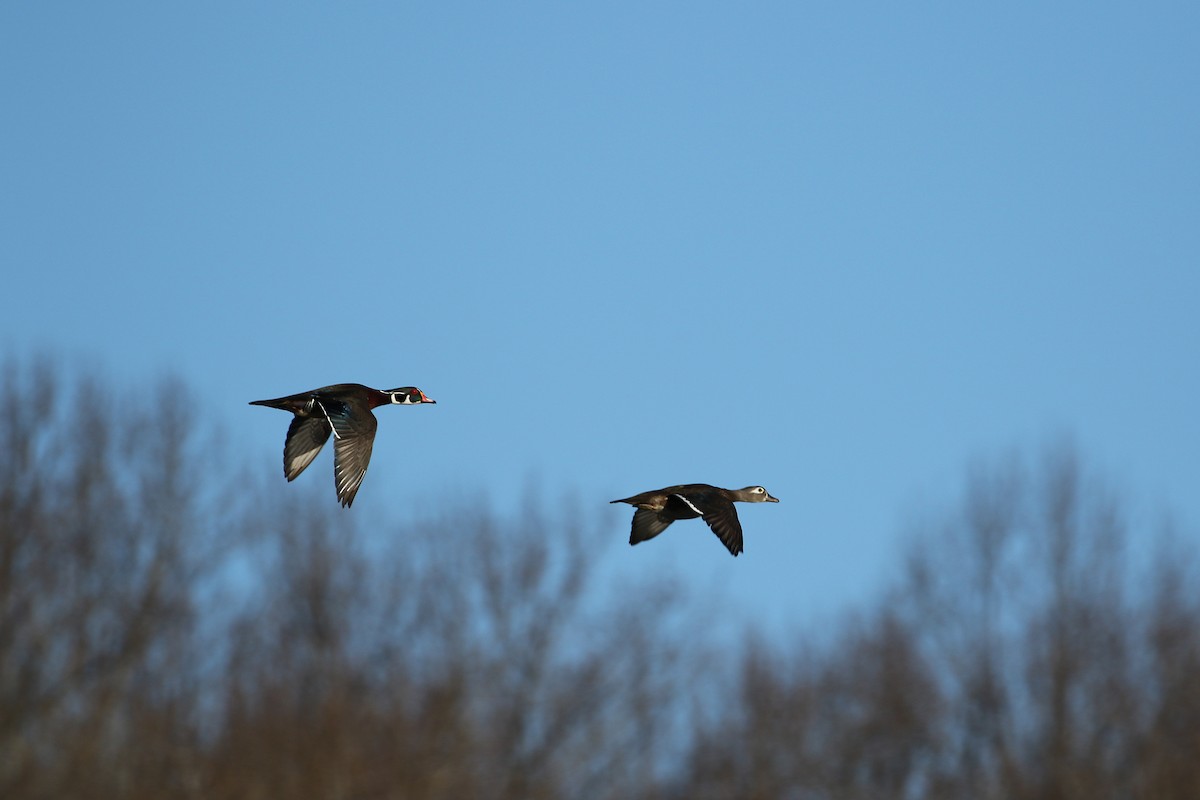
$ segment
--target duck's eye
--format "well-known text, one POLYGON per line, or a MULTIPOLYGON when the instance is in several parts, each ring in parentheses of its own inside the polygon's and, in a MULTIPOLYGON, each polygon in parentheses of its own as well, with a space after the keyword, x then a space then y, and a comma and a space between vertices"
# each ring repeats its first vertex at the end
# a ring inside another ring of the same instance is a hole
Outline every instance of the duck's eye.
POLYGON ((765 488, 760 486, 759 487, 755 487, 754 492, 760 494, 765 493, 765 488))

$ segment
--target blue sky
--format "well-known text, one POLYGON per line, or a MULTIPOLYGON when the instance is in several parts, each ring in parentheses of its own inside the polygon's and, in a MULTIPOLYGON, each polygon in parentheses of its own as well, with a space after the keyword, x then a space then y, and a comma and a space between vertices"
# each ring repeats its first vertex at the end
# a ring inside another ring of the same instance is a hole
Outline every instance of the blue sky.
POLYGON ((742 509, 747 554, 734 561, 697 522, 678 526, 655 542, 616 554, 631 571, 679 571, 700 591, 733 597, 732 621, 809 620, 867 596, 893 568, 906 514, 953 501, 968 461, 1068 436, 1124 494, 1139 521, 1170 513, 1194 534, 1199 523, 1200 227, 1200 8, 1191 3, 1017 3, 991 9, 960 4, 734 3, 119 3, 9 3, 0 8, 0 244, 5 274, 0 346, 13 353, 48 348, 137 385, 172 371, 190 381, 196 415, 218 422, 279 492, 334 494, 328 453, 291 487, 278 474, 285 417, 245 403, 345 380, 385 387, 416 384, 440 402, 436 407, 383 409, 372 467, 351 513, 375 520, 484 497, 504 509, 532 484, 552 507, 570 493, 623 543, 630 516, 606 501, 678 481, 766 485, 783 503, 742 509))

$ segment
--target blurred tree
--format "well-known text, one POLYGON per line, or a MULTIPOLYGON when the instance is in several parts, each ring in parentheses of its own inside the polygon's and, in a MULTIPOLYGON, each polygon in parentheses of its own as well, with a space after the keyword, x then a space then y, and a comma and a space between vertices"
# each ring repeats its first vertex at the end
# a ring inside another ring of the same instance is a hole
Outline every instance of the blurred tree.
POLYGON ((1124 554, 1127 532, 1115 497, 1099 479, 1085 475, 1073 446, 1062 444, 1050 449, 1033 469, 1012 458, 972 469, 961 510, 946 525, 913 548, 907 582, 896 600, 920 635, 920 646, 936 669, 948 712, 938 768, 929 781, 942 795, 1008 798, 1129 797, 1127 758, 1132 756, 1131 723, 1139 692, 1131 672, 1139 621, 1126 591, 1133 576, 1124 554))
POLYGON ((1083 469, 1074 448, 1060 444, 1031 469, 1012 456, 972 468, 960 507, 925 526, 912 543, 901 582, 865 620, 842 627, 825 647, 801 642, 792 656, 778 646, 752 644, 740 670, 739 702, 728 706, 697 733, 691 759, 668 795, 680 798, 1027 798, 1037 800, 1200 797, 1200 583, 1183 565, 1192 562, 1178 553, 1144 572, 1127 557, 1127 528, 1114 493, 1083 469))
POLYGON ((168 381, 151 393, 117 397, 95 378, 69 379, 48 360, 0 363, 0 453, 0 798, 95 798, 613 798, 1008 798, 1044 800, 1200 797, 1200 592, 1195 555, 1180 543, 1142 570, 1130 560, 1127 525, 1113 492, 1083 469, 1074 449, 1060 446, 1032 467, 1011 457, 970 470, 960 506, 924 525, 884 602, 792 648, 753 638, 739 660, 713 655, 693 606, 670 579, 615 585, 603 571, 604 535, 574 523, 583 514, 548 520, 532 501, 511 521, 461 501, 440 516, 364 531, 332 504, 280 494, 276 502, 232 471, 202 421, 176 401, 190 392, 168 381), (736 690, 700 698, 701 675, 735 671, 736 690))
POLYGON ((743 661, 738 705, 733 706, 698 735, 685 782, 671 793, 677 798, 746 798, 752 800, 801 797, 864 798, 915 796, 926 760, 932 756, 936 742, 940 700, 928 668, 914 647, 915 638, 896 616, 885 609, 868 621, 848 623, 833 643, 822 649, 802 648, 803 656, 788 658, 762 642, 751 644, 743 661))
POLYGON ((674 734, 687 694, 689 627, 665 625, 679 599, 674 586, 638 587, 638 594, 608 594, 588 586, 596 574, 595 537, 570 522, 554 524, 529 507, 518 522, 505 523, 479 512, 420 521, 396 530, 385 543, 333 537, 320 512, 283 516, 273 529, 274 557, 264 580, 266 613, 243 620, 228 678, 230 717, 216 752, 220 784, 276 797, 475 797, 480 798, 631 797, 662 768, 653 743, 674 734))
POLYGON ((213 562, 212 536, 201 535, 199 497, 188 472, 208 467, 215 448, 200 441, 177 401, 179 387, 167 381, 158 392, 137 400, 114 396, 95 379, 66 380, 47 358, 27 363, 10 360, 1 365, 0 402, 7 409, 0 426, 0 578, 0 797, 111 796, 134 779, 133 772, 174 756, 167 740, 146 741, 136 763, 121 760, 120 748, 138 722, 139 709, 151 701, 162 711, 174 701, 185 702, 195 641, 191 636, 196 580, 213 562))
POLYGON ((1200 626, 1200 575, 1194 554, 1175 545, 1162 551, 1153 574, 1146 629, 1135 659, 1139 691, 1134 698, 1138 703, 1137 712, 1122 724, 1122 729, 1136 721, 1134 746, 1139 757, 1129 763, 1135 797, 1180 798, 1200 796, 1200 626))
POLYGON ((686 714, 696 630, 672 581, 607 589, 599 581, 603 534, 544 518, 533 503, 513 522, 463 507, 380 534, 355 530, 352 516, 292 497, 277 507, 236 477, 205 436, 206 424, 177 400, 192 394, 168 381, 156 393, 116 396, 94 378, 71 380, 48 360, 3 363, 0 480, 0 796, 5 798, 112 797, 345 797, 628 798, 663 771, 686 714))

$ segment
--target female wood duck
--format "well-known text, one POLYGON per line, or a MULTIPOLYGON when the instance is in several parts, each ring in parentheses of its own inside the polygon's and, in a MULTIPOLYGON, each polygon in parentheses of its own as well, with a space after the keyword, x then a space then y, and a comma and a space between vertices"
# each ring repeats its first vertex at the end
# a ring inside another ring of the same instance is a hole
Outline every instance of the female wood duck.
POLYGON ((657 536, 675 521, 701 517, 735 557, 744 550, 742 529, 733 502, 780 502, 761 486, 754 486, 736 490, 731 490, 704 484, 685 484, 644 492, 624 499, 609 501, 613 503, 626 503, 638 507, 633 517, 630 544, 634 545, 657 536))
POLYGON ((406 405, 437 403, 415 387, 404 387, 382 391, 359 384, 338 384, 275 399, 255 401, 249 403, 290 411, 295 414, 287 433, 284 449, 284 474, 290 483, 313 461, 333 432, 335 457, 334 470, 337 495, 343 507, 351 506, 369 464, 378 422, 370 409, 389 404, 406 405))

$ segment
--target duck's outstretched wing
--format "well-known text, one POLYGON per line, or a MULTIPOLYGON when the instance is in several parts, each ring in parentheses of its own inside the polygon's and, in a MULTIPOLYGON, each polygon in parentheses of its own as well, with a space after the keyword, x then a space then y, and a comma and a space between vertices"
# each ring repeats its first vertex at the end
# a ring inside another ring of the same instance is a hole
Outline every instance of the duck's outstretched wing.
POLYGON ((326 418, 295 416, 291 422, 285 441, 283 457, 284 474, 288 481, 294 480, 313 461, 328 439, 332 429, 326 418))
POLYGON ((335 455, 335 486, 338 498, 344 507, 351 506, 369 465, 378 421, 368 408, 356 408, 348 404, 325 402, 324 406, 335 437, 334 449, 335 455))
POLYGON ((671 524, 673 520, 662 516, 652 509, 638 508, 634 513, 629 544, 634 545, 653 538, 661 533, 671 524))
POLYGON ((703 519, 735 558, 743 550, 743 531, 733 503, 728 500, 708 502, 704 508, 703 519))

